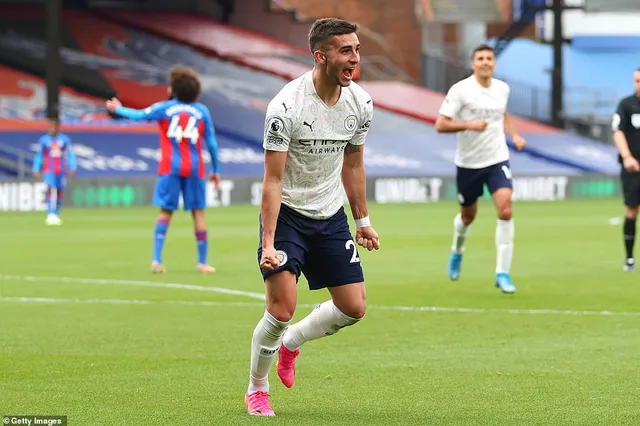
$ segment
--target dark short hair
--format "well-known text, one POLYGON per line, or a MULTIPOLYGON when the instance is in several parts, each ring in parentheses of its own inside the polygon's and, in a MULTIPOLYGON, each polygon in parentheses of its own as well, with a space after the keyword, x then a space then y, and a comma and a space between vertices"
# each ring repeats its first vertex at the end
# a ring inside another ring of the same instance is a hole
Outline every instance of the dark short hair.
POLYGON ((356 33, 360 27, 357 24, 344 20, 336 18, 323 18, 315 21, 310 30, 309 35, 309 47, 312 52, 316 50, 319 44, 326 42, 330 38, 334 36, 356 33))
POLYGON ((475 57, 476 53, 485 51, 489 51, 493 53, 495 57, 495 49, 492 47, 486 44, 483 44, 475 48, 471 56, 472 56, 472 60, 475 57))
POLYGON ((171 89, 171 96, 178 99, 180 102, 191 103, 197 101, 201 93, 201 83, 199 75, 192 68, 181 66, 175 66, 169 70, 169 85, 171 89))

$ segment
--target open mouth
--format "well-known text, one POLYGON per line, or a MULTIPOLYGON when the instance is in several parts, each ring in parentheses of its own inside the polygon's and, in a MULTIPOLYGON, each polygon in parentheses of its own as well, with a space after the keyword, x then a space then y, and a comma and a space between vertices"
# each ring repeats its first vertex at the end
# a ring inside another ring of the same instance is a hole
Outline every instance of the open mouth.
POLYGON ((353 68, 346 68, 348 69, 343 69, 342 73, 344 77, 348 79, 352 79, 354 70, 353 68))

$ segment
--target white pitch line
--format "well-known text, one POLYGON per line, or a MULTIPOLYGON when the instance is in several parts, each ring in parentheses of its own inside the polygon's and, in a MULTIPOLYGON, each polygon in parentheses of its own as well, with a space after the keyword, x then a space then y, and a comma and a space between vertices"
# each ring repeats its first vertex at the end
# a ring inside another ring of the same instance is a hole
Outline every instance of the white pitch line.
POLYGON ((630 317, 640 316, 640 312, 594 311, 562 310, 540 309, 494 309, 472 308, 465 308, 422 306, 368 306, 372 308, 385 310, 402 311, 441 312, 472 313, 482 313, 513 314, 536 315, 554 315, 577 316, 632 316, 630 317))
POLYGON ((147 281, 129 280, 105 279, 88 278, 66 277, 25 276, 9 275, 0 274, 0 280, 41 282, 57 282, 106 285, 119 285, 142 286, 162 288, 168 288, 218 293, 248 297, 254 299, 265 300, 265 294, 224 288, 175 283, 171 283, 147 281))
MULTIPOLYGON (((639 317, 640 312, 585 311, 559 310, 537 310, 503 309, 460 308, 442 307, 421 307, 399 306, 387 306, 373 305, 368 308, 375 310, 385 310, 419 312, 467 313, 488 314, 545 315, 592 316, 605 316, 609 317, 616 316, 639 317)), ((204 301, 160 301, 109 299, 74 299, 30 297, 0 297, 0 302, 11 303, 40 303, 63 304, 105 304, 128 305, 172 305, 195 306, 224 306, 264 308, 264 304, 255 302, 226 302, 204 301)), ((308 308, 316 306, 312 304, 298 304, 298 308, 308 308)))
POLYGON ((31 297, 0 297, 0 302, 17 303, 40 303, 63 304, 104 304, 127 305, 166 305, 205 306, 221 306, 244 307, 264 307, 264 303, 252 302, 227 302, 205 301, 156 301, 132 299, 82 299, 31 297))

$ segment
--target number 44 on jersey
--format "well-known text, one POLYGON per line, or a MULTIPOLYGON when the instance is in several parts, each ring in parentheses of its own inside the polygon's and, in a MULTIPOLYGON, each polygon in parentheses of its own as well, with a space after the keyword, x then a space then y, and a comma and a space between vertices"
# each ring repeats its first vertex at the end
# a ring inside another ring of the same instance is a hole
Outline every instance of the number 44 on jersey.
POLYGON ((185 139, 189 139, 192 144, 197 144, 200 135, 197 125, 197 120, 194 116, 190 116, 184 129, 180 123, 180 115, 174 115, 171 119, 167 132, 167 137, 175 140, 177 143, 181 143, 185 139))

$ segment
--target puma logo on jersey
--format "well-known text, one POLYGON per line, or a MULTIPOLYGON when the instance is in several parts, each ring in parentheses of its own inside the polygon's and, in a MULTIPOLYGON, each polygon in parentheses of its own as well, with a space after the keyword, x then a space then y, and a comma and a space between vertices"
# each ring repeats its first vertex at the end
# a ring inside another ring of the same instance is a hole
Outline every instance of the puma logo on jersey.
POLYGON ((315 122, 315 120, 310 123, 312 124, 310 124, 305 121, 304 120, 303 125, 309 127, 311 132, 312 130, 313 132, 313 127, 312 127, 315 122))

